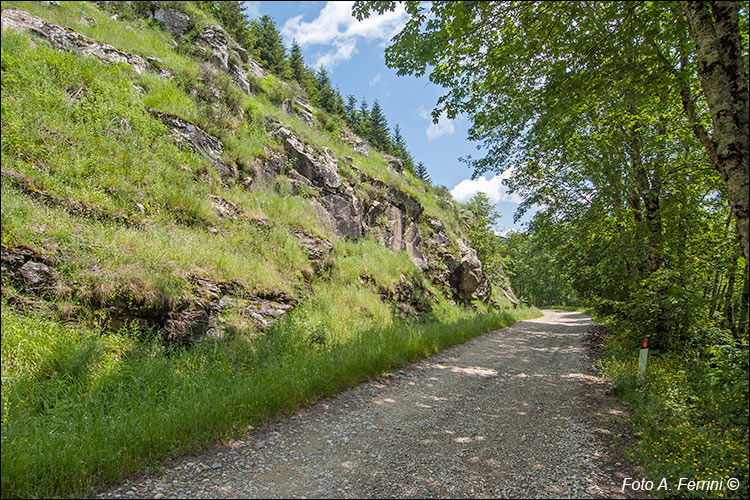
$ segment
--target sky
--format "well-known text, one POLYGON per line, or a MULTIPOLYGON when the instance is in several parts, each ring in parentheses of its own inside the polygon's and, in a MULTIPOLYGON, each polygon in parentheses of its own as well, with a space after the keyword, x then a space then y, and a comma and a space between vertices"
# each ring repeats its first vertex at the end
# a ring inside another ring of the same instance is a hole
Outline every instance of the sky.
POLYGON ((400 31, 407 17, 400 5, 396 11, 370 17, 359 23, 351 14, 351 1, 316 2, 255 1, 243 3, 246 15, 251 18, 266 14, 273 18, 288 50, 294 38, 299 45, 306 64, 316 69, 321 65, 325 67, 344 98, 351 94, 357 98, 358 104, 365 98, 370 108, 375 99, 379 101, 391 129, 398 124, 415 161, 423 161, 433 182, 448 187, 456 201, 467 202, 478 190, 487 193, 501 215, 495 229, 501 235, 512 229, 521 230, 529 215, 525 216, 519 223, 513 223, 513 215, 520 201, 518 195, 509 193, 501 181, 511 174, 507 171, 501 175, 490 174, 471 181, 472 170, 458 159, 465 156, 483 157, 482 151, 477 149, 477 144, 466 139, 470 123, 466 117, 460 115, 453 121, 442 115, 437 123, 433 123, 431 113, 444 89, 429 82, 428 77, 396 76, 396 70, 386 67, 384 52, 389 40, 400 31))

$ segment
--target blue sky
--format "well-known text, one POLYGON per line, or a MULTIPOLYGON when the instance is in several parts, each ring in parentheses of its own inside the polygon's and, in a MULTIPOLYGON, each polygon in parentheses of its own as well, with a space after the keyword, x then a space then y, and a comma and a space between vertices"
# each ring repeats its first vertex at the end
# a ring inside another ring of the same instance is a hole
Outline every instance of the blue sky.
MULTIPOLYGON (((305 63, 315 68, 323 64, 330 73, 332 80, 343 96, 354 95, 359 103, 364 96, 370 106, 376 98, 384 111, 391 129, 398 123, 415 161, 423 161, 434 183, 447 186, 458 201, 466 201, 479 190, 486 192, 502 216, 496 227, 499 233, 511 228, 520 229, 522 225, 513 223, 513 216, 519 200, 517 195, 508 194, 500 176, 488 176, 471 181, 471 169, 457 158, 468 155, 481 156, 475 144, 465 139, 470 122, 461 115, 452 121, 442 116, 437 124, 432 123, 431 112, 444 89, 430 83, 427 77, 397 76, 396 71, 385 66, 384 50, 390 38, 398 32, 407 18, 402 9, 359 22, 351 16, 351 2, 273 2, 243 2, 246 14, 252 18, 266 13, 274 19, 288 49, 293 38, 300 44, 305 63)), ((525 216, 521 224, 529 218, 525 216)))

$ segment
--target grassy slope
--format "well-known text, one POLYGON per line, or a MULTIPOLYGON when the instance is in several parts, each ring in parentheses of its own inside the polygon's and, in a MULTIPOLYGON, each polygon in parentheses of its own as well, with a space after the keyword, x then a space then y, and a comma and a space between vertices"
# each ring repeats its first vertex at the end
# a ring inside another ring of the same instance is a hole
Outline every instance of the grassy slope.
POLYGON ((217 438, 229 436, 364 379, 515 320, 509 313, 478 314, 451 304, 438 290, 435 310, 420 322, 403 322, 358 276, 369 274, 383 287, 395 286, 402 276, 420 274, 404 252, 392 253, 369 238, 354 242, 332 238, 328 230, 311 217, 307 198, 287 196, 282 182, 252 192, 223 186, 205 158, 177 147, 148 109, 153 107, 188 119, 224 140, 226 161, 248 162, 276 144, 265 134, 265 116, 273 113, 311 143, 329 146, 340 159, 351 155, 364 172, 413 195, 425 206, 425 215, 440 217, 455 237, 459 227, 450 204, 412 176, 398 176, 389 171, 376 151, 368 159, 356 154, 334 134, 308 127, 296 117, 282 114, 277 105, 286 88, 272 77, 255 84, 263 90, 253 97, 240 93, 226 77, 205 77, 198 63, 174 49, 169 36, 144 21, 115 21, 89 3, 64 3, 53 9, 36 3, 2 2, 3 9, 14 5, 132 53, 158 56, 175 75, 174 81, 134 73, 128 66, 104 66, 95 59, 57 51, 24 35, 2 33, 2 165, 33 181, 24 187, 2 180, 2 244, 12 247, 24 245, 55 259, 62 285, 43 299, 31 298, 3 278, 2 322, 2 496, 80 496, 174 454, 198 449, 217 438), (189 275, 241 283, 247 290, 283 292, 302 300, 287 319, 262 337, 239 317, 233 322, 246 327, 223 342, 208 342, 191 349, 164 349, 155 331, 137 323, 115 333, 106 330, 106 302, 120 292, 146 303, 175 302, 192 293, 189 275), (289 229, 298 229, 333 239, 335 265, 329 276, 305 283, 303 276, 312 266, 289 229), (217 221, 208 195, 220 196, 241 208, 239 217, 217 221), (218 109, 201 100, 211 85, 222 90, 218 109), (95 27, 83 22, 84 15, 95 19, 95 27))

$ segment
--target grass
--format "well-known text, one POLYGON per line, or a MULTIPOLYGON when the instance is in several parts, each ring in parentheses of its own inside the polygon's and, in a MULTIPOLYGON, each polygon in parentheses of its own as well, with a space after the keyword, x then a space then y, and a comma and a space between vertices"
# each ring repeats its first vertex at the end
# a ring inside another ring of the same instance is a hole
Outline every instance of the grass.
MULTIPOLYGON (((227 343, 206 343, 191 349, 172 349, 165 351, 154 332, 134 324, 116 334, 103 335, 100 328, 66 324, 58 320, 21 314, 2 304, 2 490, 5 497, 59 497, 87 495, 108 482, 117 481, 175 454, 198 450, 217 439, 240 435, 249 425, 257 426, 344 388, 483 333, 511 324, 516 318, 510 313, 475 315, 454 310, 455 319, 418 324, 395 321, 382 329, 351 332, 349 337, 319 342, 295 318, 313 318, 300 311, 262 337, 237 336, 227 343)), ((515 314, 533 315, 533 310, 515 314)))
MULTIPOLYGON (((633 429, 639 439, 631 453, 631 458, 644 468, 646 477, 656 484, 666 477, 672 491, 655 490, 651 493, 659 497, 675 496, 693 498, 748 498, 748 387, 747 352, 728 346, 708 348, 704 353, 693 352, 680 356, 650 356, 645 384, 639 385, 637 381, 637 354, 635 348, 628 359, 611 357, 602 364, 603 372, 612 383, 614 389, 631 408, 633 429), (726 488, 720 491, 678 490, 680 478, 690 481, 724 481, 734 477, 740 481, 740 487, 735 492, 726 488)), ((610 353, 621 348, 610 346, 610 353)))
MULTIPOLYGON (((135 18, 134 5, 124 4, 117 20, 90 2, 63 2, 56 8, 35 3, 2 2, 2 8, 16 6, 133 54, 158 56, 174 76, 172 80, 135 72, 127 65, 106 65, 92 57, 57 51, 25 34, 2 33, 2 167, 21 174, 25 181, 2 180, 1 242, 9 247, 26 246, 52 259, 59 286, 42 298, 15 286, 4 272, 2 286, 2 493, 4 497, 83 496, 174 455, 199 450, 218 439, 234 436, 346 387, 485 332, 537 314, 537 310, 494 311, 484 303, 468 309, 454 305, 433 283, 422 283, 435 297, 433 311, 406 322, 379 294, 423 276, 404 252, 391 252, 369 237, 355 242, 336 237, 311 214, 310 199, 290 195, 282 176, 252 191, 222 182, 207 159, 177 144, 151 109, 177 115, 222 139, 225 161, 247 176, 252 162, 280 144, 266 133, 269 114, 277 116, 307 142, 331 148, 340 161, 340 172, 354 181, 355 173, 343 159, 349 155, 365 174, 417 198, 428 216, 440 217, 453 241, 462 234, 447 191, 426 185, 409 174, 395 175, 377 150, 364 158, 340 139, 335 121, 319 113, 330 130, 311 129, 299 116, 283 114, 278 105, 292 90, 274 77, 252 82, 258 94, 244 95, 226 75, 211 72, 151 22, 135 18), (123 293, 143 305, 177 304, 193 294, 192 275, 237 284, 249 292, 282 292, 298 300, 290 315, 262 334, 240 307, 227 309, 225 318, 232 327, 222 342, 210 340, 191 348, 164 347, 161 330, 134 321, 114 333, 108 325, 107 302, 123 293), (307 255, 290 230, 298 230, 332 240, 331 265, 315 278, 307 255), (235 205, 235 214, 222 217, 212 203, 218 197, 235 205)), ((364 197, 377 187, 360 185, 358 194, 364 197)), ((198 25, 215 21, 201 13, 198 25)))

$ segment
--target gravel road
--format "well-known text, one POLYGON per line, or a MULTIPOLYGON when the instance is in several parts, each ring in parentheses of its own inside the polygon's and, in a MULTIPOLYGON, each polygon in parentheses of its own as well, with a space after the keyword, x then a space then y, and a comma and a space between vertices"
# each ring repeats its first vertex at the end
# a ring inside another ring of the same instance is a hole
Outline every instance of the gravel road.
POLYGON ((606 394, 607 384, 594 375, 583 339, 592 321, 581 313, 546 310, 541 318, 521 322, 448 349, 394 373, 357 386, 232 442, 216 445, 202 455, 178 457, 161 469, 96 495, 100 498, 189 498, 449 497, 574 498, 621 497, 622 476, 639 477, 631 465, 623 460, 612 446, 623 439, 625 413, 614 398, 606 394))

